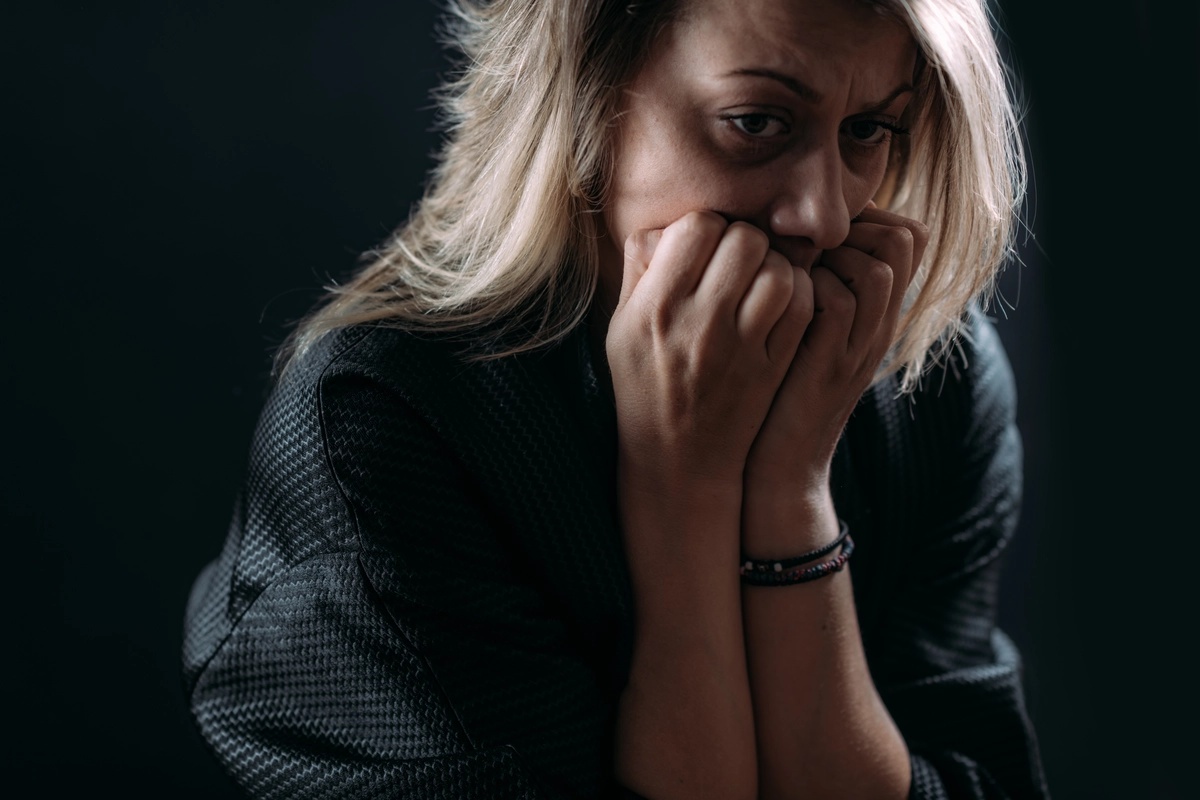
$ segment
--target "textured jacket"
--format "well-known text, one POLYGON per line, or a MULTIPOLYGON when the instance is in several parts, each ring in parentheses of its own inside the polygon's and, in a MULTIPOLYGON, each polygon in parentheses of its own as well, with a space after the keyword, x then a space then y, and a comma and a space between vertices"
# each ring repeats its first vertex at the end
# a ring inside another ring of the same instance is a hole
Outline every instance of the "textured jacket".
MULTIPOLYGON (((611 765, 615 708, 628 672, 632 622, 629 578, 615 512, 615 419, 611 400, 594 374, 583 330, 546 352, 485 361, 465 361, 452 343, 373 325, 339 330, 320 341, 273 387, 254 437, 245 480, 222 553, 197 579, 186 610, 183 678, 195 723, 217 758, 253 798, 582 798, 615 796, 611 765)), ((866 392, 839 443, 833 466, 834 502, 857 542, 850 568, 864 646, 875 683, 912 752, 912 798, 1046 797, 1034 731, 1024 710, 1019 653, 995 624, 998 570, 1020 508, 1021 456, 1011 370, 991 325, 977 316, 961 353, 911 398, 897 398, 893 381, 866 392)))

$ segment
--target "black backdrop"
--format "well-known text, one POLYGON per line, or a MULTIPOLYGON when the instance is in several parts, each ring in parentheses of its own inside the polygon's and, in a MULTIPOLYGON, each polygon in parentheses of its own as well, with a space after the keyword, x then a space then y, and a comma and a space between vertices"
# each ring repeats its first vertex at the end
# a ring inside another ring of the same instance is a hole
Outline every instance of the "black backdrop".
MULTIPOLYGON (((430 35, 437 12, 430 0, 211 4, 113 1, 5 7, 4 239, 2 531, 12 546, 6 571, 9 776, 31 778, 45 797, 109 786, 127 797, 235 797, 190 729, 178 679, 181 615, 191 579, 220 546, 267 378, 270 351, 327 280, 346 276, 362 252, 404 218, 419 192, 434 144, 428 94, 445 64, 430 35)), ((1192 577, 1197 553, 1192 491, 1197 476, 1186 303, 1194 299, 1197 118, 1198 14, 1195 2, 1128 0, 1068 4, 1006 0, 1003 17, 1025 85, 1036 196, 1033 239, 1023 244, 1025 266, 1006 273, 1004 291, 1017 305, 999 325, 1017 372, 1028 457, 1026 513, 1009 561, 1002 621, 1026 654, 1030 702, 1052 787, 1059 798, 1194 797, 1187 765, 1196 740, 1194 666, 1183 656, 1195 631, 1192 577)))

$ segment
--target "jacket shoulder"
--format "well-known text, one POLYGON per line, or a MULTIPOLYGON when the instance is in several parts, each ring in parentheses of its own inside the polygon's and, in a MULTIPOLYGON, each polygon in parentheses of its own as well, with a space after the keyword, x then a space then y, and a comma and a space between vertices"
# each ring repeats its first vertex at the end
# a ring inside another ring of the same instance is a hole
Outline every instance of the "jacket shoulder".
POLYGON ((926 371, 911 394, 903 395, 899 392, 899 378, 894 376, 875 384, 863 398, 862 409, 881 430, 873 434, 883 439, 891 453, 907 461, 920 455, 938 455, 943 463, 953 453, 966 457, 972 450, 985 449, 1014 424, 1017 400, 1015 381, 1009 360, 994 325, 981 311, 972 310, 961 334, 926 371))
POLYGON ((241 487, 235 499, 221 554, 201 572, 192 587, 185 614, 184 663, 185 682, 192 683, 254 601, 277 579, 296 566, 321 555, 353 548, 354 522, 328 463, 321 405, 322 384, 334 373, 352 374, 365 360, 353 353, 371 338, 372 327, 351 327, 330 332, 289 364, 268 390, 251 439, 241 487))

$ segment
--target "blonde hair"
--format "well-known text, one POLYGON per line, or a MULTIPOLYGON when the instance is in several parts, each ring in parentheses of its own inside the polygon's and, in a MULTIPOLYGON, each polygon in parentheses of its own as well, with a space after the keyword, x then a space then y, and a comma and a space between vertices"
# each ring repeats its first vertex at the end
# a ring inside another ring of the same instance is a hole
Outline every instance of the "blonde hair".
MULTIPOLYGON (((427 190, 410 219, 383 246, 367 254, 365 266, 345 286, 330 285, 323 303, 295 329, 277 356, 276 366, 286 365, 331 329, 366 322, 440 331, 486 347, 488 357, 508 355, 553 343, 569 333, 587 314, 597 285, 602 206, 607 191, 622 85, 640 68, 650 43, 676 12, 676 0, 452 0, 449 39, 463 54, 462 69, 438 93, 447 136, 427 190)), ((903 370, 902 388, 912 389, 930 358, 942 355, 962 331, 964 312, 971 302, 993 291, 996 274, 1012 250, 1017 208, 1024 191, 1024 160, 1007 76, 993 38, 986 0, 867 0, 907 24, 922 53, 915 96, 906 113, 912 142, 893 146, 885 206, 930 225, 931 241, 910 293, 895 344, 879 376, 903 370)))
POLYGON ((914 133, 894 147, 889 196, 881 199, 891 211, 927 223, 931 236, 923 261, 911 285, 895 343, 877 378, 902 370, 901 390, 913 390, 928 364, 938 362, 953 349, 965 329, 965 311, 978 300, 985 306, 995 293, 997 277, 1005 263, 1016 255, 1014 245, 1027 182, 1014 77, 999 55, 987 0, 886 0, 882 3, 908 26, 921 52, 914 98, 905 113, 914 133))

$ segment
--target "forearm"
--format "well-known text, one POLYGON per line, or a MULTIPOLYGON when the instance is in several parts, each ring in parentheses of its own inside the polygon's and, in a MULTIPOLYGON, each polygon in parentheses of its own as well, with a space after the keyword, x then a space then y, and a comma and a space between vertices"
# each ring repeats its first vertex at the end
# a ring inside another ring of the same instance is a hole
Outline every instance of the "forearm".
MULTIPOLYGON (((908 749, 873 685, 862 646, 854 603, 849 567, 819 580, 790 586, 744 586, 742 599, 749 677, 753 701, 761 798, 906 798, 910 781, 908 749)), ((747 501, 743 535, 753 557, 780 557, 814 549, 836 538, 837 522, 830 503, 803 503, 753 498, 747 501)))
POLYGON ((616 774, 620 783, 654 800, 707 797, 750 798, 757 796, 753 719, 745 657, 740 591, 736 570, 738 507, 710 494, 687 503, 674 503, 647 496, 623 503, 622 517, 627 541, 634 542, 631 563, 636 629, 629 681, 620 701, 616 734, 616 774), (673 546, 665 530, 692 543, 690 547, 673 546))

